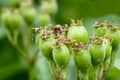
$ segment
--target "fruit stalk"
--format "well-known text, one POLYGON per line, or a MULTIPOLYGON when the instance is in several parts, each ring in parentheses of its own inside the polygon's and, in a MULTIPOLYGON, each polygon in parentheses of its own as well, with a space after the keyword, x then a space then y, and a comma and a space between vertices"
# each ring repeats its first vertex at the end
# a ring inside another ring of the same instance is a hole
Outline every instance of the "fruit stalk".
POLYGON ((102 75, 103 71, 103 65, 104 63, 100 65, 99 68, 98 76, 98 80, 101 80, 102 75))
POLYGON ((83 80, 89 80, 88 75, 88 71, 85 72, 81 74, 83 74, 83 80))
POLYGON ((62 73, 63 80, 67 80, 66 69, 64 69, 63 68, 62 73))
POLYGON ((34 80, 35 76, 34 75, 34 67, 30 65, 29 70, 29 80, 34 80))
POLYGON ((98 72, 99 66, 95 66, 94 69, 94 75, 93 80, 98 80, 98 72))
POLYGON ((102 80, 104 80, 105 76, 106 76, 113 66, 115 61, 116 53, 116 51, 112 51, 112 53, 110 57, 110 63, 108 69, 104 72, 103 73, 101 79, 102 80))
POLYGON ((59 80, 57 74, 56 73, 56 69, 53 62, 51 61, 49 61, 49 63, 52 73, 56 80, 59 80))
POLYGON ((76 80, 80 80, 79 73, 79 69, 77 67, 76 69, 76 80))

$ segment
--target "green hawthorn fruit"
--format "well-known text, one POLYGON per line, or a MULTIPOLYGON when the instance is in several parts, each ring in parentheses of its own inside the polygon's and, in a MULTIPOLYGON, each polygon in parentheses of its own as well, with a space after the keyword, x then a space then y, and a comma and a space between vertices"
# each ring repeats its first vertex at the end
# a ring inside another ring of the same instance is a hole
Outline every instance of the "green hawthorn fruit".
POLYGON ((52 47, 54 43, 55 45, 55 39, 52 37, 48 37, 50 38, 42 39, 40 37, 39 42, 39 46, 42 53, 48 60, 53 60, 52 53, 52 47))
POLYGON ((43 26, 42 27, 47 25, 50 24, 51 20, 50 15, 46 13, 40 13, 38 17, 38 21, 37 19, 39 26, 43 26))
POLYGON ((23 9, 22 10, 22 14, 24 18, 24 19, 28 25, 33 25, 36 14, 36 12, 34 8, 30 7, 27 8, 23 9))
POLYGON ((96 28, 95 31, 95 36, 104 36, 104 35, 106 32, 106 27, 98 27, 100 28, 96 28))
POLYGON ((86 30, 83 26, 81 22, 79 20, 77 23, 73 22, 72 24, 71 22, 71 25, 68 31, 67 36, 68 38, 72 38, 72 39, 77 41, 75 42, 81 43, 79 42, 83 42, 87 43, 88 39, 88 34, 86 30))
POLYGON ((10 26, 11 13, 10 10, 6 10, 2 13, 1 18, 2 22, 5 27, 9 30, 11 31, 12 30, 10 26))
POLYGON ((59 67, 63 69, 67 67, 69 61, 70 55, 69 49, 68 49, 66 45, 62 44, 58 47, 53 48, 52 54, 53 52, 53 58, 55 62, 59 67))
POLYGON ((16 30, 18 30, 21 24, 22 18, 18 10, 13 10, 15 11, 11 14, 10 25, 13 31, 16 30))
POLYGON ((48 1, 43 1, 40 7, 40 10, 43 11, 44 11, 49 14, 52 15, 56 14, 56 13, 58 9, 58 8, 57 4, 55 0, 52 0, 48 1))
POLYGON ((110 57, 112 50, 112 48, 110 40, 106 39, 104 39, 103 44, 104 51, 105 53, 105 57, 104 61, 105 61, 110 57))
POLYGON ((95 28, 95 36, 104 36, 106 32, 107 28, 106 27, 106 23, 105 22, 99 23, 100 22, 95 22, 94 26, 95 28))
POLYGON ((103 46, 103 40, 98 38, 97 40, 97 38, 92 40, 91 41, 91 42, 88 49, 91 55, 92 62, 93 66, 96 66, 102 63, 105 57, 105 54, 103 46))
POLYGON ((87 72, 91 64, 91 57, 89 51, 85 49, 82 49, 74 51, 74 60, 76 65, 80 71, 84 73, 85 72, 87 72))
POLYGON ((106 37, 110 37, 113 41, 112 42, 112 50, 115 51, 118 49, 120 42, 120 31, 119 27, 114 26, 110 25, 109 24, 108 29, 105 35, 106 37))

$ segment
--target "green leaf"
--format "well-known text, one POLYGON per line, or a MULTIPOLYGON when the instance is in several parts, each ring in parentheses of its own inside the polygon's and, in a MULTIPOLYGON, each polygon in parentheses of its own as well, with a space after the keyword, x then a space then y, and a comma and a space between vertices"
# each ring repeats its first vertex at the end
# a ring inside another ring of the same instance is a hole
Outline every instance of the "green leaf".
POLYGON ((120 59, 116 59, 114 66, 118 69, 120 70, 120 59))
POLYGON ((105 80, 120 80, 120 70, 115 67, 112 68, 112 69, 106 77, 105 80))

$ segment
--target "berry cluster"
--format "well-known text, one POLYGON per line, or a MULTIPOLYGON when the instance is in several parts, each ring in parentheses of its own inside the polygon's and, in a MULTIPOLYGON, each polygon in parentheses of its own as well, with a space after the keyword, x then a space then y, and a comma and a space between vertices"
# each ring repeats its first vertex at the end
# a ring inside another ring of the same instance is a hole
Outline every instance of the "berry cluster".
MULTIPOLYGON (((119 27, 109 24, 107 21, 103 22, 95 22, 94 26, 95 28, 95 36, 89 39, 88 36, 87 30, 85 28, 82 24, 82 20, 71 20, 71 24, 69 26, 67 25, 63 26, 59 25, 51 25, 43 27, 38 28, 34 28, 35 40, 36 44, 40 46, 39 47, 42 53, 50 63, 52 63, 53 70, 56 80, 66 80, 66 72, 67 68, 70 58, 71 55, 74 55, 74 61, 77 69, 75 70, 79 69, 82 74, 83 74, 81 78, 84 80, 89 80, 88 73, 90 66, 93 66, 94 70, 94 75, 93 80, 103 80, 104 78, 111 68, 112 67, 115 60, 115 53, 118 49, 118 48, 120 41, 120 31, 119 27), (107 67, 105 66, 108 60, 108 58, 110 58, 110 62, 109 67, 105 68, 107 67), (56 76, 56 72, 60 74, 56 76), (98 71, 99 69, 100 71, 100 72, 98 71)), ((78 77, 80 76, 78 75, 77 75, 78 77)))

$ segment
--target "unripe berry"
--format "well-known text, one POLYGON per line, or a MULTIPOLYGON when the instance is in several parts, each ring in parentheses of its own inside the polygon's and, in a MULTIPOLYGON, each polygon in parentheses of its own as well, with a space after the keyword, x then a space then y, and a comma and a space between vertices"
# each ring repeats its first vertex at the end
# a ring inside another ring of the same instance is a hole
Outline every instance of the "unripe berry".
POLYGON ((69 50, 66 45, 62 44, 57 47, 53 48, 52 54, 53 52, 53 58, 55 62, 59 67, 63 69, 67 67, 69 61, 70 55, 70 54, 69 50))
POLYGON ((105 55, 105 57, 104 61, 105 61, 110 57, 112 50, 111 42, 110 39, 104 39, 103 44, 104 51, 105 55))
POLYGON ((39 26, 45 27, 43 26, 50 24, 51 20, 50 15, 46 13, 40 13, 38 16, 38 21, 37 19, 39 26))
POLYGON ((88 39, 88 34, 86 30, 83 26, 81 21, 78 20, 77 22, 73 20, 72 24, 71 22, 71 27, 69 28, 67 36, 69 38, 73 38, 71 39, 76 40, 77 43, 83 42, 87 43, 88 39))
POLYGON ((32 5, 27 5, 29 6, 21 7, 21 11, 24 18, 24 19, 28 25, 33 25, 36 14, 36 12, 34 8, 33 9, 32 5))
POLYGON ((116 26, 112 25, 108 25, 108 27, 107 25, 108 29, 105 35, 106 37, 110 37, 113 41, 112 42, 112 50, 115 51, 118 49, 120 42, 120 28, 116 26))
POLYGON ((81 47, 80 49, 76 50, 74 50, 74 57, 75 63, 78 69, 83 73, 87 72, 91 64, 91 57, 89 51, 88 52, 87 48, 83 48, 81 47))
POLYGON ((52 47, 54 43, 55 45, 55 39, 52 37, 48 38, 47 38, 43 40, 40 40, 39 45, 41 51, 44 56, 49 60, 53 60, 52 51, 52 47))
POLYGON ((106 27, 107 23, 105 22, 100 22, 102 23, 97 22, 96 21, 94 25, 95 29, 95 36, 101 36, 101 37, 105 35, 107 28, 106 27))
POLYGON ((18 30, 21 24, 22 18, 18 10, 14 10, 11 15, 10 24, 10 25, 13 31, 14 30, 18 30))
POLYGON ((58 10, 58 6, 57 5, 56 0, 47 0, 49 1, 44 1, 41 3, 40 10, 43 11, 44 11, 49 14, 52 15, 56 14, 57 10, 58 10))
POLYGON ((93 38, 92 37, 91 42, 88 49, 89 49, 89 51, 91 55, 92 62, 93 66, 95 66, 100 65, 103 61, 105 57, 105 55, 103 45, 103 40, 99 38, 93 38))

